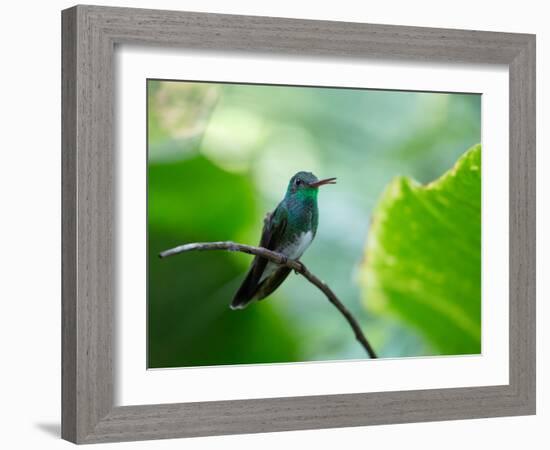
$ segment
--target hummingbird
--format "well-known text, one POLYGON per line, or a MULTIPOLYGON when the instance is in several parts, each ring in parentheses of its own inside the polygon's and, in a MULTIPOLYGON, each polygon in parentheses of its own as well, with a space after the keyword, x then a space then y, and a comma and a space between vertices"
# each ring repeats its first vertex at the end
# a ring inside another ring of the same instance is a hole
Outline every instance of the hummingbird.
MULTIPOLYGON (((328 178, 320 180, 312 173, 302 171, 297 173, 290 179, 284 198, 272 212, 266 215, 259 246, 282 254, 290 259, 298 260, 309 246, 315 237, 318 225, 318 207, 317 203, 318 189, 321 185, 335 184, 336 178, 328 178)), ((290 268, 273 263, 262 257, 256 255, 243 282, 232 300, 231 309, 242 309, 255 300, 261 300, 268 296, 280 286, 290 272, 290 268)))

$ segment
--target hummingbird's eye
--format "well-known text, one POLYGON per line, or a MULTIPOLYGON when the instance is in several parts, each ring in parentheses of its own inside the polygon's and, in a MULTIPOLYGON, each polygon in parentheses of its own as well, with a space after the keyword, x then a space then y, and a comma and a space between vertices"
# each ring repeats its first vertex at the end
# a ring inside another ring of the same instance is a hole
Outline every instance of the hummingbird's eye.
POLYGON ((300 179, 296 179, 295 183, 297 187, 298 186, 299 186, 303 184, 303 181, 300 179))

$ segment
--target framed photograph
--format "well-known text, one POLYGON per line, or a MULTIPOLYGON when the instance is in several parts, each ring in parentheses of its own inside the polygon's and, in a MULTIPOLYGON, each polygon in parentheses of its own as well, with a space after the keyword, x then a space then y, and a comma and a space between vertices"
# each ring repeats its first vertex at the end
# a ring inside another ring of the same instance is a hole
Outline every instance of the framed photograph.
POLYGON ((76 444, 535 414, 535 36, 520 34, 89 6, 76 6, 62 12, 63 158, 62 437, 76 444))

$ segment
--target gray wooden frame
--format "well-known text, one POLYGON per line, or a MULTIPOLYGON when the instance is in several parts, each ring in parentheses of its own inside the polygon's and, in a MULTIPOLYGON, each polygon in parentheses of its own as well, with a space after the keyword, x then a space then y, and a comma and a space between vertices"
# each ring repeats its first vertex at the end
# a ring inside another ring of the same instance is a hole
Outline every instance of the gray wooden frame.
POLYGON ((534 35, 320 21, 88 6, 76 6, 62 12, 62 233, 62 438, 78 443, 83 443, 262 432, 531 414, 535 414, 535 39, 534 35), (498 386, 225 401, 115 407, 113 401, 113 326, 115 266, 113 257, 114 165, 116 158, 113 134, 113 55, 116 44, 140 44, 196 49, 361 59, 369 57, 428 61, 503 64, 509 67, 510 95, 510 342, 510 384, 498 386))

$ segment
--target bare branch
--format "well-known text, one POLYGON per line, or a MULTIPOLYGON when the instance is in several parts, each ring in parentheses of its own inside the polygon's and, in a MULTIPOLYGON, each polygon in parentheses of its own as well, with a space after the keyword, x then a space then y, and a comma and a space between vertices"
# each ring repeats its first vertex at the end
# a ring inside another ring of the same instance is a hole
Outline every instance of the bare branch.
POLYGON ((338 310, 345 318, 354 332, 356 338, 361 344, 371 358, 378 358, 369 342, 363 333, 358 322, 352 314, 337 297, 327 284, 322 281, 309 271, 304 264, 299 261, 290 259, 281 254, 262 247, 251 246, 230 241, 220 241, 216 242, 190 243, 178 246, 160 253, 159 257, 163 258, 182 253, 192 251, 200 251, 217 250, 236 251, 263 257, 274 263, 291 268, 296 272, 300 274, 324 293, 328 299, 338 310))

